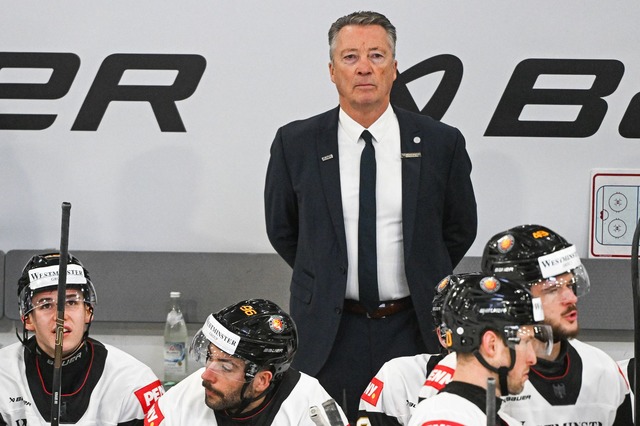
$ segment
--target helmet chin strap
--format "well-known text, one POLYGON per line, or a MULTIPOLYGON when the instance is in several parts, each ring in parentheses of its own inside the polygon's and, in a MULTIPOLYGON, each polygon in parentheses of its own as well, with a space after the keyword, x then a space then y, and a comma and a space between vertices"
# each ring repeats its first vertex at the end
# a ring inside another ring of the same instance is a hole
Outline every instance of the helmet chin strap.
POLYGON ((234 409, 226 409, 229 413, 235 416, 241 414, 246 407, 253 402, 258 400, 270 392, 274 388, 275 384, 273 378, 266 389, 262 392, 254 397, 250 398, 245 397, 244 395, 248 387, 253 381, 255 379, 255 375, 247 375, 245 376, 251 380, 245 380, 245 383, 244 383, 240 393, 241 401, 239 405, 234 409))
POLYGON ((252 398, 247 398, 243 396, 248 386, 252 381, 245 382, 242 388, 241 393, 241 402, 237 408, 232 410, 228 410, 232 415, 236 415, 241 414, 244 409, 251 403, 258 400, 264 396, 273 389, 273 382, 262 392, 256 396, 252 398))
POLYGON ((509 394, 508 387, 507 377, 510 370, 512 370, 515 364, 516 357, 516 353, 514 349, 510 348, 509 347, 509 351, 511 360, 509 367, 502 366, 497 368, 490 365, 484 358, 480 353, 479 350, 475 350, 473 354, 476 358, 483 366, 489 370, 498 374, 501 395, 505 396, 509 394))
POLYGON ((94 312, 93 307, 89 305, 90 306, 90 310, 91 314, 88 323, 86 323, 86 327, 85 331, 83 335, 82 342, 84 342, 88 339, 89 331, 90 327, 92 323, 94 312))
POLYGON ((18 327, 16 327, 15 332, 18 339, 21 343, 23 346, 28 347, 26 343, 29 337, 28 330, 26 330, 26 327, 23 320, 22 325, 22 338, 20 335, 18 329, 18 327))

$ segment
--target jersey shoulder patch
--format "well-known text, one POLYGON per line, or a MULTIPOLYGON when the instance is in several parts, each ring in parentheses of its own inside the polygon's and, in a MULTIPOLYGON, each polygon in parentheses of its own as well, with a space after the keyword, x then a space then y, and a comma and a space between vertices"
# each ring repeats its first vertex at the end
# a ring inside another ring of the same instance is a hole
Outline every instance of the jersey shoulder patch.
POLYGON ((385 384, 374 376, 364 391, 361 397, 362 400, 374 406, 376 406, 379 398, 385 384))
POLYGON ((135 391, 135 394, 142 408, 143 413, 147 413, 158 399, 164 394, 164 389, 159 379, 153 382, 135 391))
POLYGON ((161 424, 164 419, 164 416, 158 404, 154 404, 148 411, 145 417, 144 422, 144 426, 156 426, 161 424))

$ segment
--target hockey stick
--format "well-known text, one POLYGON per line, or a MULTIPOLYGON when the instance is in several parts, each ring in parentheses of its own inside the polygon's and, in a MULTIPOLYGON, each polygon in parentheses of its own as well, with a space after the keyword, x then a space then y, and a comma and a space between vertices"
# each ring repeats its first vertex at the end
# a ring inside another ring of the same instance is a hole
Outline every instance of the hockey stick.
POLYGON ((64 336, 64 321, 66 298, 66 287, 68 252, 69 230, 71 204, 67 202, 62 202, 62 217, 61 236, 59 266, 58 280, 57 299, 56 334, 54 358, 54 366, 52 388, 51 421, 51 426, 58 426, 61 412, 61 392, 63 336, 64 336))
POLYGON ((633 388, 634 398, 634 424, 638 425, 637 419, 638 417, 637 413, 639 408, 638 383, 640 375, 637 363, 638 356, 640 355, 640 339, 638 336, 640 329, 640 289, 638 263, 638 247, 640 240, 640 220, 637 225, 632 239, 631 254, 631 277, 633 293, 634 325, 634 359, 632 360, 635 364, 634 373, 634 384, 633 388))
POLYGON ((312 406, 311 408, 310 406, 310 417, 316 426, 330 426, 320 413, 321 413, 320 409, 316 406, 312 406))
POLYGON ((487 426, 496 426, 496 389, 495 378, 491 377, 487 379, 486 405, 486 422, 487 426))

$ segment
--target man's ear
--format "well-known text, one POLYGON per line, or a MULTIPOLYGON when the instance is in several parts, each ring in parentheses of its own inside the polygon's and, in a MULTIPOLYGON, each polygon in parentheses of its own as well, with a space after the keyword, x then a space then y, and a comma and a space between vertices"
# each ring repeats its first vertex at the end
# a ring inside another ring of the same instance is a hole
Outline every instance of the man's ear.
POLYGON ((268 370, 262 370, 257 373, 253 381, 255 389, 258 393, 265 391, 269 386, 273 378, 273 373, 268 370))
POLYGON ((496 357, 499 352, 499 344, 500 338, 495 332, 491 330, 487 330, 481 337, 480 348, 481 353, 488 359, 496 357))
POLYGON ((31 319, 32 314, 27 314, 26 316, 22 317, 22 320, 25 326, 25 329, 29 331, 35 331, 35 327, 31 319))
POLYGON ((87 304, 85 304, 85 321, 84 319, 85 324, 90 324, 92 321, 93 317, 93 313, 94 311, 92 306, 87 304))

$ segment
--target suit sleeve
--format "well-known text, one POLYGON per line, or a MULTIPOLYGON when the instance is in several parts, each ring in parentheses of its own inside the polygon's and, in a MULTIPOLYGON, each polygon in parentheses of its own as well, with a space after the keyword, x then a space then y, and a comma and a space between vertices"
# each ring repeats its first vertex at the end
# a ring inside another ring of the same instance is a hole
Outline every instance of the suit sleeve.
POLYGON ((266 175, 264 196, 265 202, 265 214, 267 235, 272 245, 278 254, 293 268, 295 262, 298 242, 298 210, 297 197, 294 190, 285 155, 282 133, 282 129, 279 129, 272 144, 271 153, 266 175))
POLYGON ((474 241, 477 233, 477 207, 471 179, 471 161, 465 147, 465 140, 462 134, 456 129, 457 134, 454 152, 451 160, 444 214, 443 233, 453 268, 460 262, 474 241))

